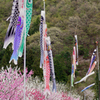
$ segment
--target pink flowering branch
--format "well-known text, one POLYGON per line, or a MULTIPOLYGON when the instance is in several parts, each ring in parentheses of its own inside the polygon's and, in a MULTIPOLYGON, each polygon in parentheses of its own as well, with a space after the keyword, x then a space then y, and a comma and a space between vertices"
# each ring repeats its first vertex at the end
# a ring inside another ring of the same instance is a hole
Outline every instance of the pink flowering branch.
MULTIPOLYGON (((12 69, 11 67, 9 68, 5 69, 7 70, 2 69, 0 72, 0 100, 23 100, 23 90, 24 86, 23 81, 24 77, 22 71, 21 73, 20 69, 14 68, 16 69, 12 69)), ((29 80, 29 76, 30 78, 33 73, 32 69, 28 74, 28 70, 26 68, 26 83, 27 81, 26 88, 26 98, 29 100, 72 100, 70 99, 74 100, 78 100, 80 99, 75 99, 69 96, 68 95, 67 93, 59 92, 60 91, 56 92, 54 92, 52 93, 51 91, 50 95, 45 96, 44 94, 44 90, 43 92, 42 90, 38 88, 40 84, 40 81, 39 83, 35 83, 39 80, 37 79, 36 78, 34 82, 31 80, 29 80), (35 88, 34 88, 35 86, 34 85, 38 86, 35 88), (31 88, 30 86, 31 84, 31 88), (35 84, 32 84, 33 83, 35 84)))
MULTIPOLYGON (((23 80, 24 76, 22 74, 20 70, 14 70, 11 68, 6 69, 8 70, 2 70, 0 73, 0 99, 5 100, 5 99, 16 100, 18 99, 19 100, 23 98, 24 97, 20 95, 23 93, 23 80)), ((28 78, 34 73, 31 71, 30 70, 29 74, 27 74, 28 72, 26 68, 26 77, 27 75, 26 80, 28 80, 28 78)))

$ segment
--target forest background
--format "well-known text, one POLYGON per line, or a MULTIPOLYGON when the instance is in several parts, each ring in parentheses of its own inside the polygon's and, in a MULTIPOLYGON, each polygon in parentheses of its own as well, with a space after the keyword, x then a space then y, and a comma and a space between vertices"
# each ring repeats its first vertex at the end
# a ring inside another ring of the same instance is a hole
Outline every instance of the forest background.
MULTIPOLYGON (((84 77, 89 67, 90 59, 94 49, 96 48, 96 46, 95 42, 98 41, 99 45, 99 52, 100 50, 100 1, 98 0, 46 0, 46 15, 47 31, 47 35, 50 36, 53 55, 54 65, 55 69, 56 79, 58 82, 62 82, 66 84, 66 85, 70 85, 71 66, 72 54, 73 48, 75 41, 74 35, 77 34, 78 38, 79 50, 79 65, 77 66, 75 82, 83 77, 84 77)), ((30 72, 31 68, 34 72, 34 76, 32 77, 39 76, 42 81, 43 76, 43 70, 39 68, 40 60, 40 36, 39 29, 41 13, 41 10, 43 10, 43 4, 42 0, 33 0, 33 11, 31 24, 29 32, 30 37, 29 35, 27 38, 27 55, 26 66, 30 72)), ((0 69, 3 65, 6 68, 7 65, 10 66, 9 62, 12 52, 11 44, 6 50, 3 47, 4 40, 7 30, 9 24, 9 20, 7 23, 6 19, 10 16, 12 7, 12 4, 13 0, 0 0, 0 69)), ((98 81, 97 74, 93 75, 95 76, 89 78, 87 81, 77 85, 74 87, 78 92, 86 86, 96 81, 96 85, 91 89, 95 92, 95 97, 98 97, 98 81)), ((23 61, 24 57, 18 59, 18 65, 23 71, 23 61)), ((12 67, 16 67, 15 66, 12 61, 11 65, 12 67)), ((95 71, 95 73, 98 69, 96 65, 95 71)))

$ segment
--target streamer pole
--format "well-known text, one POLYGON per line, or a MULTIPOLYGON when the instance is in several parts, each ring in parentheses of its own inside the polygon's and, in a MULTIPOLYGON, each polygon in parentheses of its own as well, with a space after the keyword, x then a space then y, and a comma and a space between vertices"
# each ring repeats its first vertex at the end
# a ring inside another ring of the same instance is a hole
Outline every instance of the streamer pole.
POLYGON ((96 46, 97 44, 96 48, 97 52, 97 60, 98 72, 98 79, 100 82, 99 70, 99 58, 98 47, 98 41, 96 41, 96 46))
MULTIPOLYGON (((44 4, 44 12, 45 10, 45 0, 43 0, 44 4)), ((44 22, 46 23, 46 18, 45 16, 44 22)))
POLYGON ((25 88, 26 82, 25 84, 26 79, 25 81, 26 77, 26 0, 24 0, 24 8, 25 6, 24 11, 24 16, 25 14, 24 19, 24 25, 25 35, 24 48, 24 100, 25 100, 25 95, 26 91, 25 88))
POLYGON ((99 62, 99 58, 98 45, 98 41, 96 41, 96 43, 97 47, 96 45, 97 53, 97 60, 98 72, 98 82, 99 94, 99 100, 100 100, 100 75, 99 62))

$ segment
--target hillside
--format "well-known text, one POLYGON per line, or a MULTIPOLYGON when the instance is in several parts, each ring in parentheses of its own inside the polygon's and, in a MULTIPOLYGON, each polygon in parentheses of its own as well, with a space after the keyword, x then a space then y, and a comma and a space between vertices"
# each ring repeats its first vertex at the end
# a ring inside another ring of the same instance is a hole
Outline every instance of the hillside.
MULTIPOLYGON (((75 41, 74 36, 76 33, 78 37, 79 51, 79 64, 77 67, 76 76, 75 81, 81 79, 86 73, 89 67, 90 60, 92 53, 96 46, 95 43, 97 40, 99 43, 99 48, 100 46, 100 33, 99 35, 100 29, 100 4, 98 0, 46 0, 46 18, 47 28, 48 26, 47 33, 49 37, 50 35, 54 61, 56 77, 57 82, 64 81, 67 85, 70 84, 71 64, 73 46, 75 41)), ((33 3, 33 9, 32 20, 29 32, 30 37, 27 37, 27 61, 26 63, 29 70, 33 69, 34 73, 34 76, 40 76, 42 80, 42 69, 39 68, 40 56, 40 36, 39 32, 40 18, 40 14, 42 9, 43 11, 43 2, 40 0, 34 0, 33 3)), ((12 4, 12 0, 0 0, 0 67, 8 65, 10 65, 9 62, 12 52, 11 45, 6 49, 7 50, 3 49, 3 44, 6 33, 8 27, 9 21, 7 23, 6 20, 10 15, 11 13, 12 4)), ((79 91, 85 87, 86 86, 94 82, 95 82, 96 74, 92 77, 89 78, 86 83, 84 82, 81 84, 75 86, 75 88, 79 91)), ((18 66, 22 69, 23 69, 23 57, 18 59, 18 66)), ((93 86, 92 90, 95 91, 94 88, 97 88, 93 86)), ((11 64, 13 67, 15 66, 12 62, 11 64)), ((97 67, 95 70, 96 71, 97 67)), ((82 95, 84 94, 79 94, 82 95)))

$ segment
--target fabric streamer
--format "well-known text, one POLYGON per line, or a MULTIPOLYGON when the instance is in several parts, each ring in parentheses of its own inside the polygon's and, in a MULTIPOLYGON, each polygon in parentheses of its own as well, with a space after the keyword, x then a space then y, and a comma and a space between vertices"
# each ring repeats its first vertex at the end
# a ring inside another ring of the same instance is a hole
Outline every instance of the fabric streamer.
MULTIPOLYGON (((32 0, 27 0, 26 3, 26 37, 27 37, 30 26, 32 15, 32 4, 33 4, 32 0)), ((25 29, 23 32, 23 36, 22 37, 20 46, 18 52, 18 56, 21 57, 22 57, 24 47, 25 35, 25 29)))
POLYGON ((73 58, 72 62, 71 75, 71 86, 75 86, 73 84, 75 76, 76 65, 78 65, 78 44, 77 35, 75 35, 75 46, 73 48, 73 58))
POLYGON ((18 55, 18 51, 21 39, 21 35, 23 27, 23 22, 21 18, 22 17, 19 17, 18 22, 15 33, 14 46, 14 50, 10 60, 9 63, 13 60, 14 60, 15 65, 17 65, 18 55))
POLYGON ((91 57, 91 60, 89 68, 87 73, 86 74, 86 75, 90 73, 89 72, 95 59, 96 57, 95 53, 96 55, 96 49, 94 49, 94 51, 91 57))
POLYGON ((84 77, 79 81, 78 81, 73 84, 77 84, 83 81, 86 81, 87 78, 95 73, 94 71, 84 77))
POLYGON ((75 84, 77 84, 83 81, 87 81, 85 80, 90 76, 94 74, 94 72, 92 72, 95 67, 95 66, 97 62, 96 60, 95 62, 96 54, 95 56, 96 52, 96 49, 94 49, 94 51, 91 57, 91 60, 89 68, 87 74, 86 72, 86 76, 81 79, 81 80, 74 83, 75 84))
POLYGON ((73 57, 72 61, 71 74, 71 85, 73 88, 74 85, 73 84, 75 76, 76 64, 76 56, 75 45, 73 48, 73 57))
MULTIPOLYGON (((19 8, 20 14, 19 15, 21 18, 23 22, 23 24, 25 24, 24 20, 25 21, 24 17, 25 19, 25 12, 24 14, 25 10, 24 5, 24 0, 19 0, 19 8)), ((24 27, 21 34, 21 38, 20 45, 21 45, 23 35, 24 31, 23 33, 24 29, 24 27)))
POLYGON ((42 11, 41 12, 41 22, 39 30, 40 30, 40 51, 41 49, 40 53, 41 51, 40 60, 40 68, 43 68, 44 81, 45 85, 44 93, 45 95, 49 94, 50 96, 49 80, 50 82, 50 66, 49 57, 47 51, 47 46, 46 48, 47 44, 46 46, 47 31, 47 25, 45 20, 45 0, 44 3, 44 10, 42 11))
POLYGON ((44 44, 43 42, 44 50, 44 54, 43 52, 44 56, 43 69, 44 76, 45 84, 44 94, 49 94, 50 95, 49 80, 50 82, 50 69, 49 58, 47 52, 46 44, 47 30, 47 24, 44 24, 43 27, 43 38, 44 44))
POLYGON ((87 75, 89 73, 94 61, 96 57, 97 56, 94 56, 90 64, 90 66, 88 70, 87 75))
POLYGON ((86 87, 82 90, 80 91, 82 92, 95 85, 95 83, 92 84, 86 87))
POLYGON ((74 77, 75 79, 75 75, 76 65, 76 57, 75 46, 73 48, 73 59, 74 71, 74 77))
POLYGON ((13 45, 14 43, 15 30, 17 23, 19 15, 19 7, 18 9, 19 4, 18 0, 13 0, 13 4, 11 16, 9 17, 10 21, 10 23, 8 27, 5 39, 3 47, 4 48, 6 49, 9 44, 12 43, 12 49, 14 49, 13 45))
POLYGON ((13 60, 14 60, 14 64, 17 65, 18 55, 18 50, 20 46, 21 39, 23 31, 24 21, 24 15, 25 17, 24 12, 24 0, 20 0, 19 3, 19 11, 20 11, 18 20, 15 33, 14 42, 14 50, 10 60, 9 63, 13 60))
POLYGON ((78 42, 77 35, 75 35, 75 40, 76 52, 76 65, 78 65, 78 42))
POLYGON ((74 67, 76 70, 76 54, 75 45, 73 48, 73 61, 74 67))
POLYGON ((40 53, 41 51, 40 62, 40 68, 44 67, 43 66, 43 26, 45 22, 44 23, 45 15, 45 11, 41 11, 41 17, 40 30, 40 51, 41 49, 40 53))
POLYGON ((47 47, 47 51, 49 59, 50 68, 50 72, 52 79, 53 83, 53 87, 52 91, 55 92, 56 92, 56 85, 55 76, 54 65, 52 52, 51 45, 50 37, 47 37, 46 40, 47 47))
POLYGON ((74 65, 72 64, 71 76, 71 85, 73 88, 74 84, 73 86, 74 78, 74 72, 75 74, 74 69, 74 65))
POLYGON ((96 65, 97 61, 95 61, 92 66, 89 72, 89 74, 92 72, 96 65))

